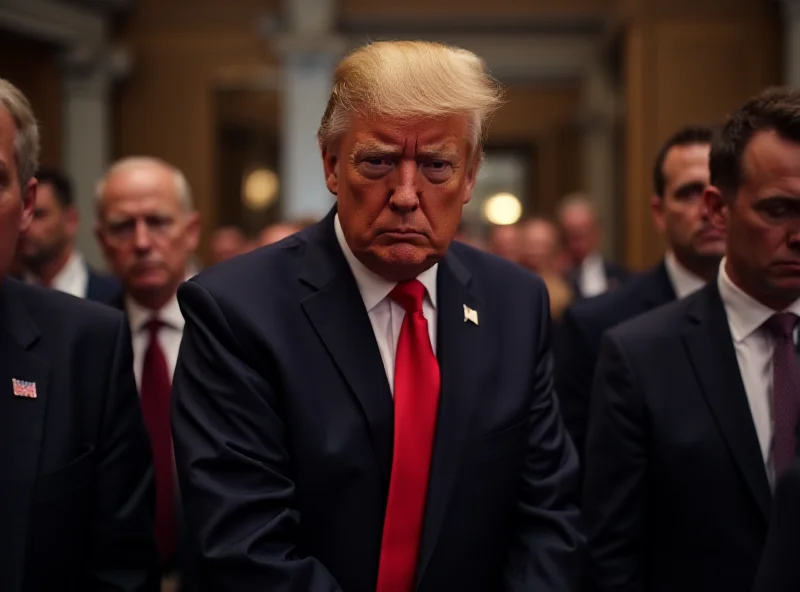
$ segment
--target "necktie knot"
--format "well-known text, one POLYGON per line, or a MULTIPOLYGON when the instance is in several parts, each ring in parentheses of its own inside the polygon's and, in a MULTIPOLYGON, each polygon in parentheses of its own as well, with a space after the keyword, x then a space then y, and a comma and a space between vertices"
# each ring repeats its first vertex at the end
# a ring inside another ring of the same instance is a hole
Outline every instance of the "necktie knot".
POLYGON ((781 313, 776 313, 767 320, 764 325, 777 339, 786 341, 793 340, 793 334, 798 321, 798 316, 790 312, 783 312, 781 313))
POLYGON ((151 339, 155 339, 157 336, 160 330, 165 324, 158 317, 153 317, 144 324, 144 329, 148 331, 151 339))
POLYGON ((390 294, 390 297, 409 313, 422 312, 422 303, 425 293, 425 287, 416 279, 402 282, 397 284, 390 294))

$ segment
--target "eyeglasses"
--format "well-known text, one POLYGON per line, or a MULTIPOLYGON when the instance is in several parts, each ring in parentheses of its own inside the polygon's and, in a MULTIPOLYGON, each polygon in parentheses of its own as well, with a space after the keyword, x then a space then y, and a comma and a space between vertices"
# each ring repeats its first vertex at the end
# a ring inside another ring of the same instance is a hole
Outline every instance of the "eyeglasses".
POLYGON ((160 215, 151 215, 138 218, 130 218, 108 221, 103 226, 103 230, 109 242, 120 245, 132 242, 136 236, 139 223, 142 223, 151 239, 162 240, 168 237, 175 226, 176 222, 173 217, 160 215))

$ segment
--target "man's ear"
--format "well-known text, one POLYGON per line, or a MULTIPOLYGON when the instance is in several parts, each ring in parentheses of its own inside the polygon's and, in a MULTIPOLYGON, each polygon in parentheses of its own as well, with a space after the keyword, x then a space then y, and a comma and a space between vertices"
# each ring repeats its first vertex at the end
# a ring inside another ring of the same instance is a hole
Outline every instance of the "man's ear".
POLYGON ((666 225, 664 210, 664 197, 656 195, 651 196, 651 211, 655 227, 662 235, 665 231, 666 225))
POLYGON ((324 169, 326 186, 333 195, 338 195, 338 157, 335 151, 328 147, 321 150, 324 169))
POLYGON ((706 214, 712 227, 718 231, 725 232, 727 227, 727 220, 729 213, 729 205, 725 197, 719 189, 710 185, 704 190, 703 199, 706 210, 706 214))
POLYGON ((30 227, 33 217, 36 201, 36 196, 38 184, 37 180, 35 178, 28 181, 22 192, 22 202, 23 206, 21 214, 19 230, 21 234, 24 234, 30 227))

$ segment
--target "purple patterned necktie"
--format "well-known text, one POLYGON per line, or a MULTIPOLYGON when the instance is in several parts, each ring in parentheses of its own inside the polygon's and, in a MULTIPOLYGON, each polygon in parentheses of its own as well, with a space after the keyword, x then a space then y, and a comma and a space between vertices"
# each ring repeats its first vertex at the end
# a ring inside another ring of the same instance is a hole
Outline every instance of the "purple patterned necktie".
POLYGON ((773 460, 776 477, 780 475, 795 456, 795 430, 800 412, 800 371, 796 357, 794 339, 794 330, 798 320, 797 315, 787 312, 774 314, 763 326, 774 336, 775 345, 773 355, 773 398, 772 402, 774 433, 773 438, 773 460))

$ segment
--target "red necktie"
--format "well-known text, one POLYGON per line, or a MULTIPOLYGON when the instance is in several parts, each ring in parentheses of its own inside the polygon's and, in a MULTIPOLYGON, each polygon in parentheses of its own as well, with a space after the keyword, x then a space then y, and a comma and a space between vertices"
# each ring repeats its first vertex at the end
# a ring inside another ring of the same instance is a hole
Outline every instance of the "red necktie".
POLYGON ((152 319, 145 326, 150 335, 150 341, 144 357, 140 393, 142 411, 150 436, 154 460, 156 483, 156 510, 155 527, 158 549, 162 562, 168 562, 174 557, 176 529, 174 515, 173 466, 173 453, 170 422, 170 407, 171 379, 164 352, 158 341, 159 330, 164 326, 160 320, 152 319))
POLYGON ((799 318, 794 313, 783 312, 773 315, 764 325, 773 335, 775 342, 773 354, 773 398, 772 403, 774 432, 773 439, 773 461, 776 477, 779 477, 795 456, 796 439, 795 432, 800 412, 800 370, 797 363, 794 340, 794 330, 799 318))
POLYGON ((433 351, 422 307, 425 288, 417 279, 397 284, 389 296, 407 311, 402 324, 396 351, 394 385, 394 446, 390 483, 381 548, 377 592, 408 592, 412 590, 415 575, 422 528, 436 421, 440 384, 439 366, 433 351))

